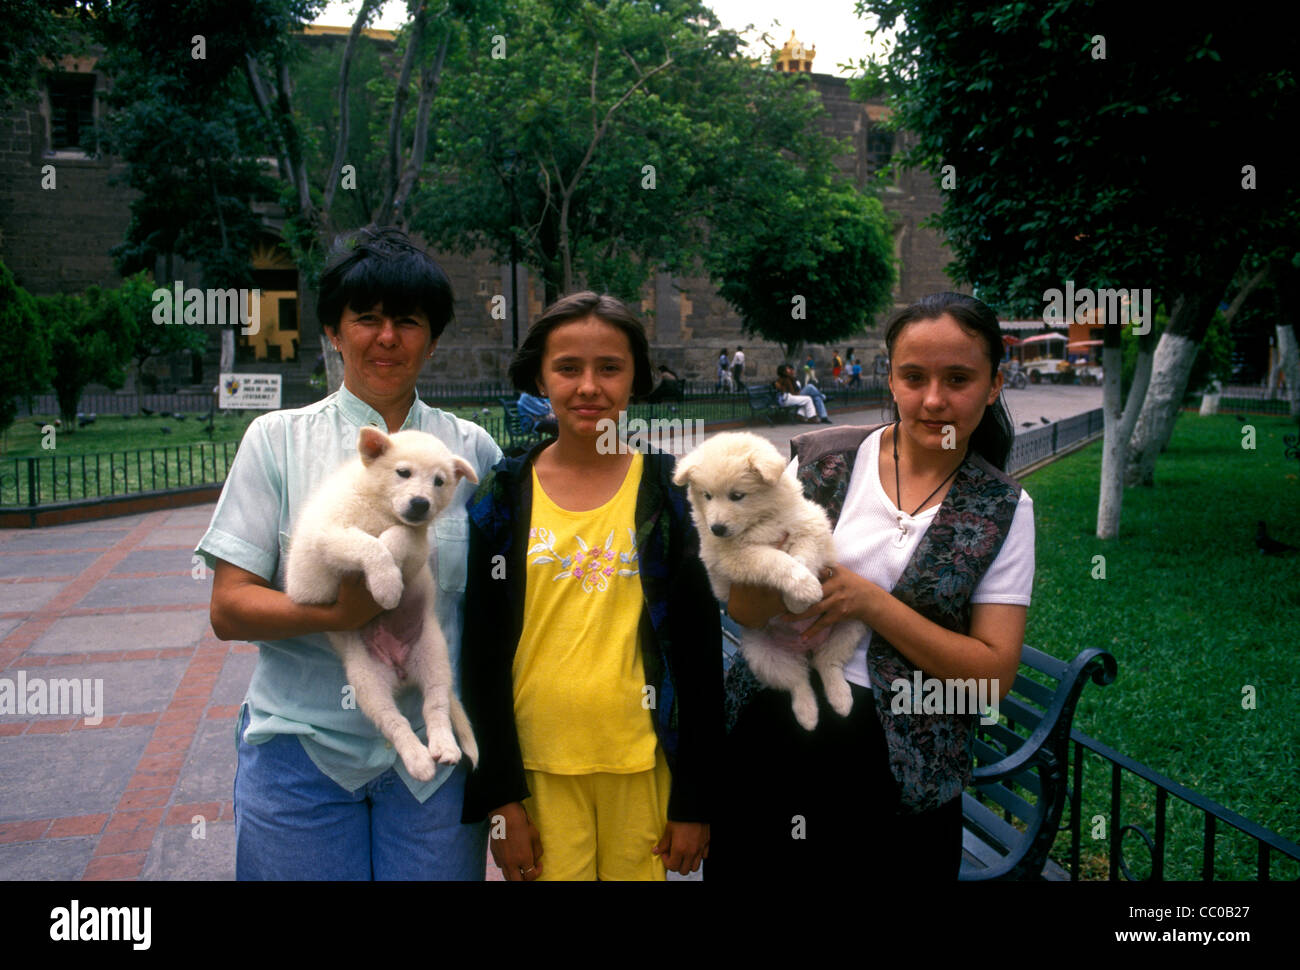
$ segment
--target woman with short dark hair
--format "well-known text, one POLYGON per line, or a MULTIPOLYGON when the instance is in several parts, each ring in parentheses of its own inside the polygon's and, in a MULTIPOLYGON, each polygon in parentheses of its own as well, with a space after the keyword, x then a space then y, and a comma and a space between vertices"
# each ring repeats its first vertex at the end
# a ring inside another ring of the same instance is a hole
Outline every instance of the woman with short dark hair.
MULTIPOLYGON (((468 765, 442 765, 428 783, 413 779, 392 747, 352 700, 341 662, 323 633, 360 629, 382 611, 358 575, 344 579, 333 605, 297 605, 283 591, 288 538, 307 499, 336 468, 356 457, 360 428, 417 429, 433 434, 483 477, 502 454, 485 429, 421 402, 415 382, 453 313, 452 290, 441 268, 398 229, 370 227, 339 240, 320 279, 318 311, 325 335, 343 358, 344 376, 341 389, 308 407, 263 413, 246 430, 211 521, 196 550, 214 570, 210 615, 217 637, 255 642, 259 658, 237 720, 237 769, 235 785, 236 878, 290 880, 484 879, 487 829, 459 821, 468 765)), ((436 612, 456 674, 459 664, 468 536, 464 505, 473 487, 466 479, 445 513, 431 526, 431 566, 437 579, 436 612)), ((417 733, 425 731, 419 691, 399 697, 399 707, 417 733)))

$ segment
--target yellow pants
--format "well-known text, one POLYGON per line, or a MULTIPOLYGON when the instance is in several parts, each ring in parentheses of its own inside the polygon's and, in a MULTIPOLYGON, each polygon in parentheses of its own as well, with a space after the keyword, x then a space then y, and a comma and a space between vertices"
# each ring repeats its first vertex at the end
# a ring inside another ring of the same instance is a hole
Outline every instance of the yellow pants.
POLYGON ((531 796, 522 805, 539 832, 543 852, 539 880, 665 880, 665 866, 651 850, 664 834, 671 778, 662 749, 657 746, 655 769, 629 774, 600 773, 565 775, 525 770, 531 796))

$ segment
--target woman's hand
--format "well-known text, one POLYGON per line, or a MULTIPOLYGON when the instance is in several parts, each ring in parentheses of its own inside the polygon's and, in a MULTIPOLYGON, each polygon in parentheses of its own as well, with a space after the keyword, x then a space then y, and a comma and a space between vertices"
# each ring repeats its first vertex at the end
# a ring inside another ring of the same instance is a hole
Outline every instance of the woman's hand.
POLYGON ((345 579, 340 588, 336 602, 329 604, 299 604, 258 575, 217 558, 215 567, 210 610, 210 619, 214 633, 221 640, 277 640, 313 634, 358 629, 383 611, 370 595, 360 574, 345 579))
POLYGON ((701 860, 707 858, 711 827, 706 823, 675 822, 670 820, 667 824, 663 835, 651 852, 660 857, 667 870, 686 876, 698 868, 701 860))
POLYGON ((338 631, 358 630, 385 610, 373 598, 366 584, 364 575, 360 573, 352 573, 344 576, 341 581, 336 601, 330 608, 338 625, 331 629, 338 631))
POLYGON ((732 584, 727 605, 727 613, 740 625, 748 628, 757 629, 763 628, 772 617, 786 612, 786 608, 780 592, 770 587, 736 584, 732 584))
POLYGON ((824 629, 844 620, 858 620, 871 627, 880 595, 890 596, 879 586, 843 566, 837 565, 822 570, 819 577, 822 581, 823 599, 802 613, 783 615, 782 620, 799 621, 817 617, 818 619, 802 633, 801 639, 808 640, 824 629))
POLYGON ((541 875, 542 846, 539 832, 528 816, 521 803, 515 802, 500 807, 489 814, 490 832, 496 828, 498 815, 504 822, 504 836, 500 838, 490 837, 490 847, 494 861, 502 871, 507 881, 533 881, 541 875))

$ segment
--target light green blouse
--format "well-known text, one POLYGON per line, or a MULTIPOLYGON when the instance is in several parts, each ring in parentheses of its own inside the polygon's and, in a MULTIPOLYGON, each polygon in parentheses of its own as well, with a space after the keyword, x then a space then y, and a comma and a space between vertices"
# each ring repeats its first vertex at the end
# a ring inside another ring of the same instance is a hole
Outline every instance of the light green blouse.
MULTIPOLYGON (((283 591, 285 556, 297 513, 314 490, 335 468, 355 457, 359 429, 364 425, 386 428, 380 413, 343 388, 308 407, 267 413, 254 420, 243 437, 209 526, 195 550, 212 567, 218 558, 256 574, 283 591)), ((307 754, 323 773, 351 792, 357 789, 393 766, 414 796, 423 803, 453 771, 444 764, 431 781, 422 783, 410 777, 393 748, 354 704, 344 707, 346 680, 343 667, 323 633, 282 640, 257 642, 260 656, 244 702, 251 710, 245 741, 257 745, 277 734, 297 734, 307 754)), ((430 564, 437 585, 436 612, 448 645, 455 680, 458 684, 468 545, 466 505, 476 487, 465 478, 449 506, 432 526, 430 564)), ((401 428, 429 431, 474 467, 480 481, 503 454, 484 428, 426 405, 416 397, 401 428)), ((399 699, 399 707, 422 739, 424 734, 420 692, 414 689, 399 699)))

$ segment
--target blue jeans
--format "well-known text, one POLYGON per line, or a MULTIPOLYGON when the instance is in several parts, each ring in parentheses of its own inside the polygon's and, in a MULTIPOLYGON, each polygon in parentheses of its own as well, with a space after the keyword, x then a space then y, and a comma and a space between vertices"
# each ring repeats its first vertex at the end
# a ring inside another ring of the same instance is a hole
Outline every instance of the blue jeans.
POLYGON ((815 408, 817 416, 821 418, 827 417, 825 405, 824 397, 817 385, 809 383, 804 385, 800 390, 800 393, 810 397, 815 408))
POLYGON ((352 793, 322 773, 310 759, 296 736, 284 734, 256 746, 242 740, 248 719, 247 708, 240 709, 238 755, 234 792, 237 880, 485 880, 488 829, 486 823, 460 824, 466 768, 464 763, 421 805, 392 768, 352 793))

